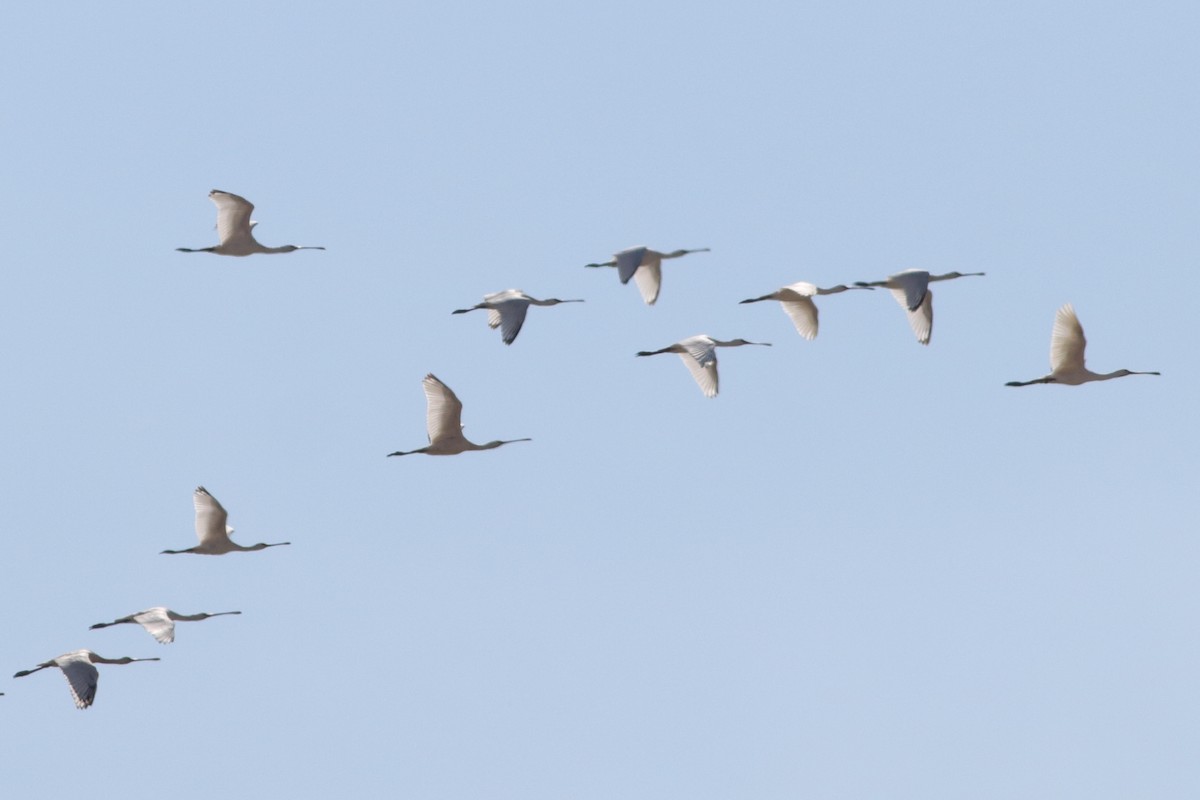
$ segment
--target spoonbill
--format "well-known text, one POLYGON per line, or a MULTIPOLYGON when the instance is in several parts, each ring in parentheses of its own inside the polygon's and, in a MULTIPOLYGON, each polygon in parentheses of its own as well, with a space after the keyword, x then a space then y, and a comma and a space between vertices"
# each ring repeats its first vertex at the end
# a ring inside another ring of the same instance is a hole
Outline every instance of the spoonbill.
POLYGON ((182 550, 163 550, 160 554, 176 554, 189 553, 209 555, 220 555, 235 551, 255 551, 274 546, 289 545, 290 542, 267 544, 261 542, 251 546, 242 546, 231 541, 229 535, 235 530, 227 525, 227 512, 221 505, 203 486, 198 486, 193 495, 195 511, 195 528, 200 542, 198 546, 182 550))
POLYGON ((324 247, 287 245, 276 247, 267 247, 256 241, 251 229, 259 223, 250 219, 254 206, 247 200, 235 194, 213 189, 208 195, 217 207, 217 227, 220 243, 213 247, 195 249, 185 248, 175 248, 181 252, 211 252, 219 255, 238 256, 246 256, 256 253, 272 254, 277 253, 286 253, 304 249, 313 249, 324 250, 324 247))
POLYGON ((84 710, 93 704, 98 682, 98 669, 93 665, 97 663, 112 664, 126 664, 142 661, 159 661, 159 658, 138 658, 124 657, 116 659, 105 658, 87 649, 82 649, 61 655, 30 670, 23 670, 15 673, 14 678, 24 677, 45 668, 56 667, 62 670, 68 682, 76 707, 84 710))
POLYGON ((929 283, 969 276, 984 276, 983 272, 966 273, 952 272, 935 276, 924 270, 910 269, 891 275, 885 281, 865 282, 856 282, 855 286, 860 288, 881 287, 888 288, 901 306, 906 310, 909 322, 920 344, 927 345, 930 340, 933 322, 933 292, 927 288, 929 283))
POLYGON ((630 278, 634 279, 646 304, 653 305, 658 297, 661 285, 661 262, 665 259, 675 259, 691 253, 710 252, 710 248, 688 249, 681 249, 666 253, 659 252, 640 245, 617 252, 612 260, 601 263, 588 263, 585 267, 616 267, 621 284, 627 284, 630 278))
POLYGON ((679 355, 706 397, 712 398, 717 395, 719 387, 716 348, 749 345, 771 346, 770 343, 758 343, 739 338, 731 341, 722 341, 703 334, 690 337, 664 348, 653 351, 639 351, 636 356, 650 356, 665 353, 675 353, 679 355))
POLYGON ((1160 372, 1139 372, 1123 369, 1104 374, 1095 373, 1085 367, 1085 355, 1086 341, 1082 327, 1071 304, 1067 303, 1058 309, 1053 327, 1050 352, 1051 372, 1046 376, 1028 381, 1010 381, 1005 386, 1022 386, 1053 383, 1067 385, 1078 385, 1089 382, 1107 380, 1132 375, 1160 375, 1160 372))
POLYGON ((530 305, 551 306, 563 303, 584 302, 583 300, 563 300, 552 298, 544 300, 539 300, 518 289, 510 289, 503 291, 485 295, 483 302, 472 307, 453 311, 452 314, 463 314, 475 310, 487 309, 488 313, 488 326, 493 329, 500 327, 503 341, 506 345, 511 345, 521 329, 530 305))
POLYGON ((175 621, 200 621, 214 616, 242 614, 240 611, 209 613, 203 613, 188 615, 180 614, 164 607, 155 607, 150 609, 117 619, 112 622, 92 624, 89 629, 99 629, 125 623, 135 623, 141 626, 155 638, 160 644, 168 644, 174 641, 175 621))
POLYGON ((461 420, 462 403, 451 389, 431 373, 422 380, 427 402, 427 433, 430 445, 411 451, 400 451, 389 453, 389 457, 420 453, 431 455, 453 455, 472 450, 489 450, 511 442, 532 441, 527 438, 512 440, 496 440, 481 445, 470 442, 463 436, 461 420))
POLYGON ((850 290, 873 290, 873 287, 837 285, 831 288, 818 288, 813 284, 805 282, 798 282, 783 287, 769 294, 760 297, 743 300, 739 304, 747 304, 770 300, 780 301, 784 311, 791 319, 798 333, 808 341, 817 338, 819 321, 818 310, 811 297, 821 295, 831 295, 850 290))

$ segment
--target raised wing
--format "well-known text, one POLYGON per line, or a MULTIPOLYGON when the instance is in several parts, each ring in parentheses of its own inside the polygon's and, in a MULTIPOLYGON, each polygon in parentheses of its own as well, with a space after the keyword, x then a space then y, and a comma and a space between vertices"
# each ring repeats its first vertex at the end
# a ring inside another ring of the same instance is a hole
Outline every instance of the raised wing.
POLYGON ((169 618, 166 607, 157 607, 133 615, 133 619, 155 638, 160 644, 168 644, 174 641, 175 623, 169 618))
POLYGON ((91 662, 85 650, 84 651, 55 659, 68 682, 76 707, 80 709, 88 708, 94 700, 98 682, 98 670, 91 662))
POLYGON ((661 286, 661 261, 655 260, 640 267, 633 275, 636 284, 646 304, 652 305, 656 302, 661 286))
POLYGON ((427 434, 431 444, 439 440, 456 439, 462 438, 461 414, 462 404, 451 389, 430 372, 423 381, 423 385, 427 401, 427 434))
POLYGON ((254 207, 251 203, 240 196, 214 189, 208 195, 218 208, 217 229, 221 245, 248 244, 254 241, 251 231, 251 217, 254 207))
POLYGON ((619 279, 622 284, 627 284, 642 264, 642 260, 648 248, 643 246, 623 250, 615 254, 614 258, 618 271, 619 279))
POLYGON ((202 546, 228 541, 227 524, 227 512, 221 505, 202 485, 194 491, 195 523, 196 532, 202 546))
POLYGON ((1086 341, 1082 327, 1076 316, 1072 305, 1068 303, 1061 307, 1057 312, 1052 334, 1050 358, 1052 373, 1080 371, 1084 370, 1086 341))

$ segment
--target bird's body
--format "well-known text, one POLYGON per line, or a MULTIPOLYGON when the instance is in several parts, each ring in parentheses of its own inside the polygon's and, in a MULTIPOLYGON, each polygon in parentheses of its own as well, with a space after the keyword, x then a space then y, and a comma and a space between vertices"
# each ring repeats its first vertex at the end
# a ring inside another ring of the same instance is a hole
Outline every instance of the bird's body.
POLYGON ((554 298, 539 300, 516 288, 484 295, 484 301, 470 308, 454 310, 451 314, 461 314, 476 310, 488 310, 488 326, 493 329, 500 327, 503 342, 510 346, 520 331, 530 305, 551 306, 563 303, 584 302, 583 300, 561 300, 554 298))
POLYGON ((324 247, 287 245, 276 247, 267 247, 259 243, 253 236, 252 229, 258 223, 250 219, 254 206, 248 201, 237 195, 213 189, 208 196, 218 208, 217 229, 220 242, 216 246, 196 249, 184 248, 175 248, 181 252, 208 252, 220 255, 235 256, 246 256, 258 253, 269 254, 286 253, 304 249, 315 249, 324 250, 324 247))
POLYGON ((422 380, 427 402, 427 433, 430 445, 411 451, 398 451, 388 454, 389 457, 420 453, 431 455, 454 455, 471 450, 484 450, 493 449, 507 443, 531 440, 527 438, 512 440, 496 440, 481 445, 470 442, 463 436, 461 420, 462 404, 451 389, 431 373, 422 380))
POLYGON ((1072 306, 1068 303, 1058 309, 1052 333, 1050 356, 1051 371, 1048 375, 1029 381, 1012 381, 1005 384, 1009 386, 1022 386, 1051 383, 1067 385, 1079 385, 1090 382, 1107 380, 1132 375, 1159 375, 1159 372, 1137 372, 1124 369, 1104 374, 1095 373, 1085 367, 1086 338, 1072 306))
POLYGON ((760 343, 739 339, 728 341, 717 340, 707 335, 696 335, 656 351, 639 351, 636 356, 649 356, 666 353, 678 353, 705 396, 711 398, 717 396, 719 389, 719 379, 717 368, 716 348, 749 345, 772 346, 768 343, 760 343))
POLYGON ((156 607, 105 623, 95 623, 89 629, 98 629, 125 623, 132 623, 140 625, 156 639, 160 644, 168 644, 174 642, 174 630, 176 621, 199 621, 215 616, 240 614, 240 611, 209 613, 202 613, 190 615, 180 614, 164 607, 156 607))
POLYGON ((666 253, 656 251, 644 246, 639 246, 617 252, 611 261, 584 265, 588 267, 616 267, 621 284, 626 284, 633 277, 646 304, 653 305, 657 300, 661 286, 661 262, 666 259, 678 258, 691 253, 710 252, 710 248, 688 249, 681 249, 666 253))
POLYGON ((770 300, 780 301, 784 311, 792 321, 798 333, 807 340, 814 340, 818 334, 819 318, 818 310, 811 297, 835 294, 850 290, 868 290, 873 287, 839 285, 829 288, 819 288, 813 284, 805 282, 798 282, 783 287, 774 292, 760 297, 743 300, 741 304, 753 303, 770 300))
POLYGON ((940 275, 932 275, 925 270, 911 269, 891 275, 884 281, 866 282, 856 282, 854 286, 862 288, 883 287, 889 289, 898 303, 905 309, 911 327, 919 343, 927 345, 931 337, 933 322, 933 293, 928 288, 929 283, 969 276, 982 276, 986 273, 966 273, 952 272, 940 275))
POLYGON ((87 649, 82 649, 61 655, 34 668, 15 673, 14 678, 26 676, 45 668, 56 667, 62 670, 68 682, 76 707, 80 709, 86 709, 93 703, 98 683, 98 669, 93 665, 97 663, 114 664, 125 664, 142 661, 158 661, 160 658, 138 658, 124 657, 116 659, 107 659, 87 649))
POLYGON ((261 543, 249 546, 243 546, 233 542, 228 536, 235 530, 227 525, 227 512, 221 505, 202 485, 194 491, 195 523, 196 532, 200 542, 198 546, 179 551, 165 550, 161 554, 177 554, 188 553, 208 555, 220 555, 236 551, 255 551, 270 547, 291 544, 287 542, 269 544, 261 543))

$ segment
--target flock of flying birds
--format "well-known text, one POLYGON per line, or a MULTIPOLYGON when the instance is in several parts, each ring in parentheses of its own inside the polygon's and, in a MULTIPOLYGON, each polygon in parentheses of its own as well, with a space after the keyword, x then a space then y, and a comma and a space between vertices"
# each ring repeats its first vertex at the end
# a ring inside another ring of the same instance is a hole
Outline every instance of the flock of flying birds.
MULTIPOLYGON (((910 269, 891 275, 884 280, 821 288, 806 282, 792 283, 766 295, 740 301, 747 304, 771 300, 780 302, 799 335, 811 341, 817 337, 819 315, 812 298, 855 290, 888 289, 904 310, 919 344, 929 344, 933 322, 933 295, 929 283, 985 274, 952 272, 935 276, 924 270, 910 269)), ((1124 369, 1098 374, 1085 367, 1085 334, 1071 304, 1058 309, 1051 336, 1050 373, 1034 380, 1007 382, 1007 387, 1049 383, 1075 385, 1133 375, 1160 375, 1124 369)), ((528 439, 497 440, 482 444, 471 443, 462 433, 462 404, 453 391, 431 373, 422 380, 427 402, 427 447, 387 455, 453 455, 472 450, 485 450, 528 439)), ((254 238, 253 204, 239 196, 215 189, 208 195, 217 208, 218 245, 205 248, 176 248, 181 252, 204 252, 232 256, 284 253, 325 247, 288 245, 267 248, 254 238)), ((253 551, 291 543, 240 545, 231 540, 226 510, 202 485, 194 491, 195 524, 199 545, 181 550, 163 550, 163 554, 221 555, 237 551, 253 551)), ((709 248, 663 252, 637 246, 617 252, 610 261, 585 264, 588 268, 615 267, 622 285, 633 279, 647 305, 654 305, 661 290, 663 261, 705 251, 709 248)), ((677 353, 706 397, 715 397, 719 390, 716 348, 771 344, 738 338, 726 342, 701 333, 659 349, 637 352, 637 356, 677 353)), ((84 709, 93 703, 99 678, 95 664, 124 664, 160 658, 105 658, 89 649, 70 652, 13 675, 19 678, 53 666, 64 672, 77 708, 84 709)), ((485 295, 481 304, 451 312, 456 315, 486 309, 489 328, 500 329, 502 341, 510 346, 519 334, 530 306, 551 306, 583 300, 537 299, 517 289, 485 295)), ((90 627, 94 630, 120 624, 139 624, 161 644, 173 643, 175 622, 203 620, 215 616, 241 614, 237 611, 183 615, 164 607, 157 607, 90 627)))

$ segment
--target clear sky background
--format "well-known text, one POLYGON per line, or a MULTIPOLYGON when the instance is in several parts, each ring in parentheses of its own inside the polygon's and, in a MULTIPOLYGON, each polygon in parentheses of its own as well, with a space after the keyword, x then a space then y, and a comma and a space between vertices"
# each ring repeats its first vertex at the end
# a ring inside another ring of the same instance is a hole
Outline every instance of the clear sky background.
POLYGON ((0 16, 3 276, 0 305, 3 675, 78 648, 163 661, 103 668, 95 707, 77 712, 60 673, 0 684, 3 795, 44 797, 90 787, 106 797, 707 798, 1196 797, 1200 792, 1200 590, 1196 528, 1198 365, 1192 343, 1199 201, 1198 11, 1192 3, 610 3, 14 3, 0 16), (776 304, 737 305, 786 283, 871 281, 908 267, 988 273, 936 286, 934 341, 920 347, 887 291, 823 297, 821 337, 804 342, 776 304), (534 441, 450 458, 384 456, 425 444, 423 376, 432 370, 461 396, 468 436, 534 441), (1163 374, 1078 387, 1002 385, 1046 374, 1054 311, 1068 301, 1079 311, 1094 370, 1161 370, 1163 374), (212 187, 250 198, 264 244, 323 244, 329 250, 239 259, 173 251, 216 244, 212 187), (292 547, 214 557, 158 555, 195 545, 191 491, 202 483, 226 506, 240 542, 292 540, 292 547), (666 265, 662 298, 651 309, 611 271, 581 268, 632 245, 713 249, 666 265), (677 357, 633 358, 699 332, 775 343, 720 352, 722 395, 705 400, 677 357), (531 311, 518 341, 506 348, 482 317, 448 313, 504 288, 588 302, 531 311), (166 648, 133 626, 89 632, 88 625, 161 604, 183 612, 242 610, 244 615, 184 625, 166 648))

